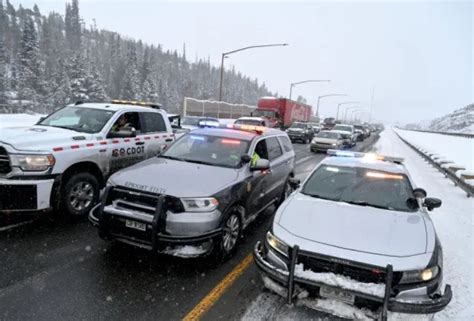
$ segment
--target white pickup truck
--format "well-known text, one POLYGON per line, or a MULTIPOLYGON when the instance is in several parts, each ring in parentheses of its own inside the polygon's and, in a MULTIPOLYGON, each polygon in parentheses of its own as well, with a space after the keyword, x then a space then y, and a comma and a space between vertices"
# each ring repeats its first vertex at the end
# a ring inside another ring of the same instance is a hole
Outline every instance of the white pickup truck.
POLYGON ((173 142, 175 137, 166 112, 157 105, 137 102, 113 101, 109 103, 78 103, 64 107, 41 120, 32 127, 0 128, 0 212, 33 211, 42 211, 52 209, 61 209, 60 213, 70 218, 85 216, 98 200, 100 189, 105 186, 107 178, 115 171, 154 156, 173 142))

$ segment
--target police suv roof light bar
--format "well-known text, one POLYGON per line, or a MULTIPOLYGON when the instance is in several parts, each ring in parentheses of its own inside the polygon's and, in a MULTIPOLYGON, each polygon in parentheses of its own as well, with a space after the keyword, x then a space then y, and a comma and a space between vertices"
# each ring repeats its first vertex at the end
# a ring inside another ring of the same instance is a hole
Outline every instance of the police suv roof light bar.
POLYGON ((343 157, 364 158, 370 160, 378 160, 391 162, 399 164, 401 164, 404 162, 404 158, 380 155, 372 153, 365 153, 359 152, 345 151, 329 149, 326 153, 330 156, 343 157))

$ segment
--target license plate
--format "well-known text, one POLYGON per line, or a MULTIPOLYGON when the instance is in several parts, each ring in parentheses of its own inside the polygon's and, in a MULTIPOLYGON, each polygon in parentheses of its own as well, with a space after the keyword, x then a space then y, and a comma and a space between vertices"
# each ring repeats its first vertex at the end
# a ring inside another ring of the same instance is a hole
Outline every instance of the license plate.
POLYGON ((139 230, 142 231, 146 231, 146 224, 130 220, 126 220, 126 227, 139 230))
POLYGON ((321 286, 323 287, 320 287, 320 295, 323 297, 340 301, 351 304, 353 304, 355 300, 355 296, 352 294, 345 292, 341 290, 325 287, 321 286))

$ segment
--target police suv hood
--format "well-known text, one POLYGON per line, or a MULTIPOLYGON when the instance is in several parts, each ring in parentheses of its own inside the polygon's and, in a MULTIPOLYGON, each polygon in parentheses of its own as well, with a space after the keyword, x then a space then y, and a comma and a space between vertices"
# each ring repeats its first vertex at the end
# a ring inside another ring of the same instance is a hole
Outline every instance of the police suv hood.
POLYGON ((276 214, 273 226, 275 235, 291 246, 298 245, 304 250, 351 260, 364 262, 380 266, 391 264, 400 269, 411 268, 424 268, 428 262, 434 247, 434 230, 430 220, 426 220, 420 212, 399 212, 319 199, 299 193, 294 193, 279 209, 276 214))
POLYGON ((0 129, 0 143, 4 143, 8 144, 19 151, 25 150, 28 151, 41 151, 48 150, 56 146, 63 146, 60 144, 79 142, 90 138, 92 134, 82 133, 71 130, 60 128, 44 126, 31 126, 29 127, 17 127, 0 129))
POLYGON ((118 172, 111 176, 109 180, 112 184, 159 194, 164 194, 179 197, 207 197, 212 196, 237 180, 239 170, 230 168, 205 165, 190 162, 180 161, 154 157, 118 172))

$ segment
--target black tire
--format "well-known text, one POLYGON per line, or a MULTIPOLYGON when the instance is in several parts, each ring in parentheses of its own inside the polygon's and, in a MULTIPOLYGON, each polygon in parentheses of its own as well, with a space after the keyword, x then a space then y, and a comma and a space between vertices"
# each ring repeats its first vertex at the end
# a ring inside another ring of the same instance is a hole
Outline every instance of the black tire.
POLYGON ((287 198, 291 193, 292 191, 292 189, 289 183, 289 179, 287 179, 281 195, 278 202, 278 206, 282 204, 287 198))
POLYGON ((226 213, 222 222, 223 233, 221 237, 217 239, 217 243, 214 248, 218 258, 222 261, 224 261, 228 259, 234 255, 238 247, 240 239, 242 232, 242 224, 240 214, 237 207, 231 207, 226 213), (237 228, 235 230, 235 224, 237 224, 237 228))
POLYGON ((96 177, 89 173, 83 172, 76 173, 69 177, 61 189, 61 203, 62 215, 64 214, 66 219, 79 219, 87 216, 92 207, 98 202, 100 189, 98 181, 96 177))

